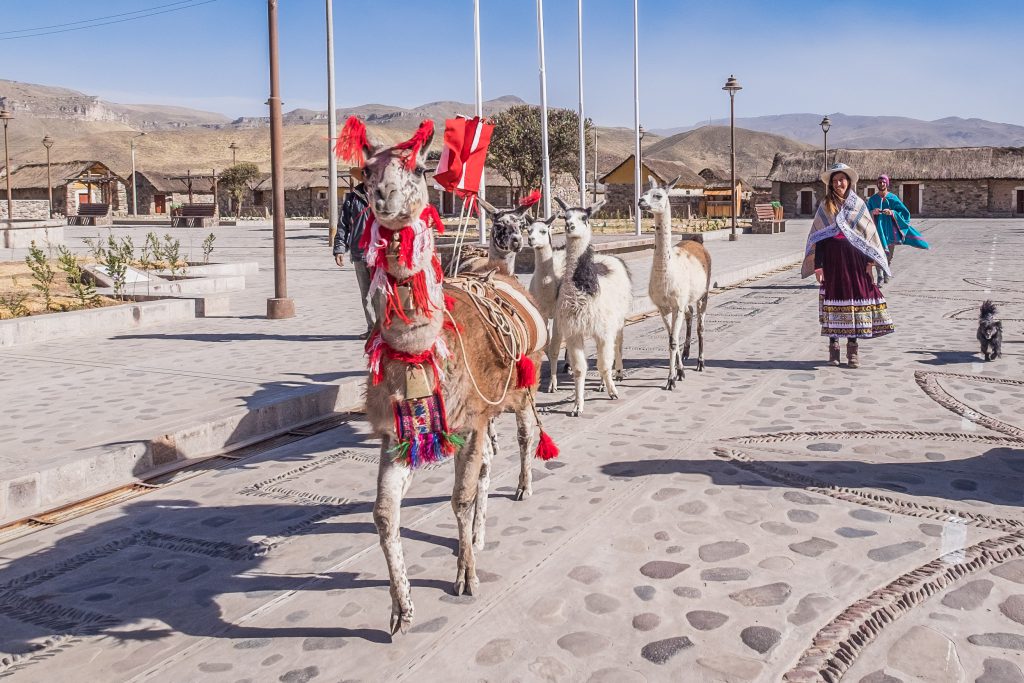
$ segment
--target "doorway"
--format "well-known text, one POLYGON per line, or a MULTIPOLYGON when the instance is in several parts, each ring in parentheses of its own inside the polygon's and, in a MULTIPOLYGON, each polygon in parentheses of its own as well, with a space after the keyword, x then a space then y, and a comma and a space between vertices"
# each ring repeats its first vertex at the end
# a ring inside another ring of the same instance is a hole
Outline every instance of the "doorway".
POLYGON ((154 214, 166 214, 166 195, 158 194, 154 196, 154 214))
POLYGON ((799 215, 809 215, 813 213, 813 191, 809 190, 801 190, 799 200, 799 215))
POLYGON ((912 215, 920 214, 920 185, 916 183, 906 183, 902 185, 903 193, 903 202, 912 215))
POLYGON ((1019 215, 1024 215, 1024 189, 1015 189, 1016 207, 1016 213, 1019 215))

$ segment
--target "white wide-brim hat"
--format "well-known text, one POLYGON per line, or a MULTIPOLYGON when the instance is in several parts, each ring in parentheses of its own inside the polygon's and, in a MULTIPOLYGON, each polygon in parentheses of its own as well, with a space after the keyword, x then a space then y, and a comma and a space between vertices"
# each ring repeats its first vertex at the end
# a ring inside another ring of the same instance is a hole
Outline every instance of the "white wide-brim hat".
POLYGON ((836 163, 823 172, 820 177, 826 188, 829 187, 832 175, 838 172, 842 172, 849 177, 851 186, 856 186, 859 179, 859 175, 854 169, 843 163, 836 163))

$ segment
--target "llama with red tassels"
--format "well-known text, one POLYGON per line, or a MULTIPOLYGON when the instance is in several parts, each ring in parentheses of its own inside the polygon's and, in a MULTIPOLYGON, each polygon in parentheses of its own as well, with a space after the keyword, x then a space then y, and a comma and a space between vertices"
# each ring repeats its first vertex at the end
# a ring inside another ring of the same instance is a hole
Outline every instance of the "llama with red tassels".
POLYGON ((369 423, 382 442, 374 518, 390 573, 392 632, 407 631, 413 619, 413 606, 399 530, 401 501, 417 466, 450 457, 455 459, 455 479, 452 502, 458 524, 459 546, 455 594, 478 592, 475 551, 483 547, 492 451, 487 434, 488 423, 502 412, 515 411, 519 428, 521 467, 517 499, 530 492, 530 467, 533 456, 546 459, 558 456, 557 448, 540 426, 533 398, 544 335, 542 320, 525 289, 511 276, 499 274, 459 276, 454 282, 444 283, 434 247, 434 231, 444 230, 436 213, 428 204, 424 162, 433 134, 433 125, 425 120, 411 140, 388 148, 375 146, 367 136, 365 126, 354 117, 346 123, 336 148, 339 154, 364 166, 364 180, 372 214, 363 235, 372 278, 371 292, 382 312, 377 327, 365 346, 371 364, 366 391, 366 410, 369 423))

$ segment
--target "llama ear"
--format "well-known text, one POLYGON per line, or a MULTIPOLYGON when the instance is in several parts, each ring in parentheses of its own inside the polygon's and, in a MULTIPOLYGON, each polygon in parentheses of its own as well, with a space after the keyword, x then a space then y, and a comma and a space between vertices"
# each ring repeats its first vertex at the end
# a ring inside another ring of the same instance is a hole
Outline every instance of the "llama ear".
POLYGON ((481 207, 485 210, 486 213, 493 216, 494 214, 498 212, 498 209, 481 197, 477 197, 477 201, 481 207))
POLYGON ((664 186, 664 190, 671 190, 675 185, 681 178, 681 174, 678 175, 672 180, 664 186))
POLYGON ((657 181, 654 176, 649 174, 648 177, 649 188, 653 190, 657 188, 658 186, 657 181))
POLYGON ((554 222, 557 219, 561 216, 560 212, 555 212, 548 218, 542 221, 550 227, 554 222))
POLYGON ((586 209, 588 219, 600 211, 606 203, 607 200, 601 199, 586 209))
POLYGON ((570 208, 566 203, 561 197, 555 196, 555 200, 561 208, 564 211, 566 211, 570 208))

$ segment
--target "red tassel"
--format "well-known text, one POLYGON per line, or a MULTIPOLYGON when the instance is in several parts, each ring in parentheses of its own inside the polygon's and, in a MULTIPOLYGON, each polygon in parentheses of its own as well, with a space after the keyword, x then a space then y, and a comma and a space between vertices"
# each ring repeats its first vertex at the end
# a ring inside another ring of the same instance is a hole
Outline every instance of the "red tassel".
POLYGON ((538 203, 541 198, 541 194, 539 190, 533 190, 530 194, 522 198, 519 203, 519 207, 530 207, 538 203))
POLYGON ((427 315, 436 308, 430 298, 425 271, 420 271, 408 280, 411 286, 412 295, 415 308, 427 315))
POLYGON ((421 219, 425 222, 428 227, 433 226, 439 234, 444 234, 445 230, 444 224, 436 207, 428 204, 421 214, 421 219))
POLYGON ((436 254, 432 257, 432 263, 434 271, 435 278, 435 282, 443 282, 444 277, 442 268, 440 260, 436 254))
POLYGON ((524 354, 518 360, 516 364, 517 377, 516 386, 517 390, 531 387, 537 384, 537 375, 534 362, 528 356, 524 354))
POLYGON ((559 454, 559 450, 557 446, 548 434, 543 430, 541 430, 538 446, 536 452, 536 457, 545 461, 557 458, 559 454))
POLYGON ((399 262, 409 268, 413 268, 413 252, 415 235, 412 228, 406 227, 399 230, 399 262))
POLYGON ((395 145, 394 149, 399 150, 403 150, 407 149, 411 151, 405 163, 408 170, 414 170, 416 166, 417 158, 421 148, 432 137, 434 128, 432 120, 427 119, 422 122, 414 135, 408 140, 395 145))
POLYGON ((455 304, 455 299, 446 293, 444 296, 444 304, 447 311, 450 312, 454 310, 455 304))
POLYGON ((367 217, 360 239, 358 246, 364 253, 369 250, 371 237, 372 235, 375 218, 374 214, 370 212, 367 217))
POLYGON ((365 157, 364 150, 369 147, 365 124, 355 116, 349 116, 335 145, 335 153, 338 158, 361 166, 365 164, 365 157))

